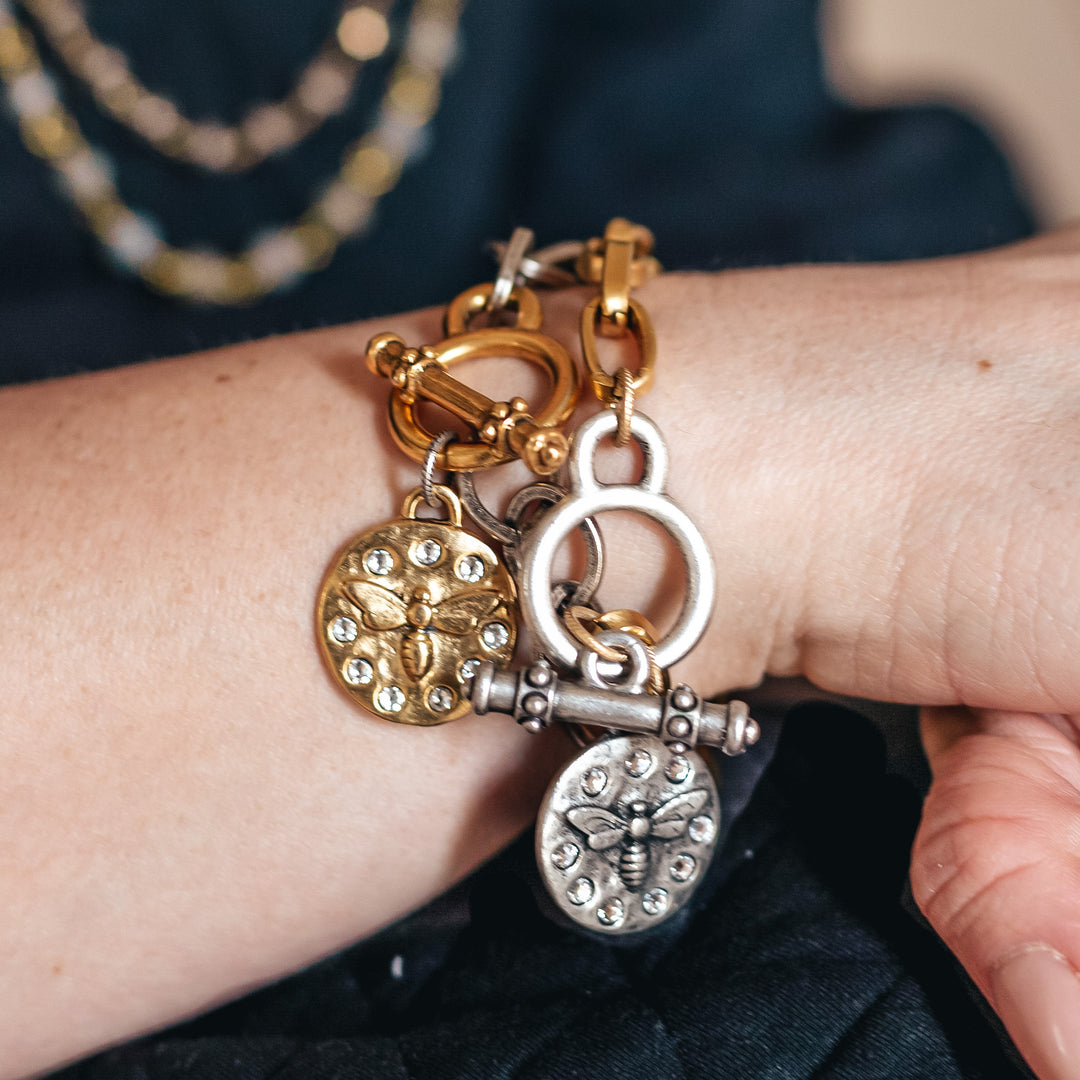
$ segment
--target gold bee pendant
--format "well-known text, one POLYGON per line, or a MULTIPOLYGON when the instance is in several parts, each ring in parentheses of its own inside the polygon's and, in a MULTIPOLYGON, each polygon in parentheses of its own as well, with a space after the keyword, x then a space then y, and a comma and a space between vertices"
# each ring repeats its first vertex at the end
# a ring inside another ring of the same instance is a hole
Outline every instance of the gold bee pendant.
POLYGON ((482 659, 504 667, 513 656, 517 631, 517 603, 514 582, 491 548, 461 528, 462 507, 453 490, 437 484, 432 490, 448 511, 444 521, 415 516, 424 496, 419 488, 406 496, 400 517, 353 538, 339 553, 320 587, 316 629, 324 657, 337 682, 354 701, 381 718, 400 723, 427 727, 456 719, 470 710, 463 688, 482 659))

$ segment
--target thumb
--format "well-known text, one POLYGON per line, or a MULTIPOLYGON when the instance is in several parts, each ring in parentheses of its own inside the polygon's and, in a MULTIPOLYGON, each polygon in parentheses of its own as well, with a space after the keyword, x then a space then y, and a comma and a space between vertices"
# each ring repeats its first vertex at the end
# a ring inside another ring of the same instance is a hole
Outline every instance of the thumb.
POLYGON ((922 711, 923 738, 934 776, 913 850, 911 874, 913 894, 924 914, 962 963, 1001 1018, 1021 1053, 1041 1080, 1080 1080, 1080 749, 1076 716, 933 708, 922 711))

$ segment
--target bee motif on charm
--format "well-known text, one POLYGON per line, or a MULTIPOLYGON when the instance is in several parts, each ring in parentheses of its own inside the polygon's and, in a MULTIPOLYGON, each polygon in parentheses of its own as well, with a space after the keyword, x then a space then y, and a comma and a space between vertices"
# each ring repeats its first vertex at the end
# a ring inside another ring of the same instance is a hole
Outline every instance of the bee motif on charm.
POLYGON ((316 608, 317 641, 331 676, 352 701, 384 721, 428 727, 465 716, 471 707, 465 688, 477 665, 486 660, 502 668, 512 659, 517 639, 517 600, 513 579, 492 548, 462 528, 460 501, 451 489, 434 484, 433 495, 446 508, 446 517, 416 517, 424 493, 418 487, 404 499, 401 515, 354 537, 338 551, 322 582, 316 608))
POLYGON ((431 669, 434 656, 432 630, 459 637, 477 628, 481 619, 493 613, 503 599, 492 589, 477 589, 460 592, 434 604, 428 589, 422 586, 416 587, 407 601, 390 589, 370 581, 357 580, 345 583, 345 591, 360 611, 362 621, 369 630, 390 631, 410 627, 402 637, 400 657, 403 669, 410 680, 418 683, 431 669))
POLYGON ((645 881, 649 873, 650 851, 647 841, 650 837, 665 840, 676 839, 687 832, 691 819, 700 812, 710 798, 710 791, 700 788, 670 798, 651 811, 647 803, 638 799, 628 805, 629 816, 625 817, 604 808, 586 805, 571 807, 565 815, 573 827, 586 836, 589 848, 595 851, 604 851, 621 844, 617 874, 629 890, 636 891, 645 881))

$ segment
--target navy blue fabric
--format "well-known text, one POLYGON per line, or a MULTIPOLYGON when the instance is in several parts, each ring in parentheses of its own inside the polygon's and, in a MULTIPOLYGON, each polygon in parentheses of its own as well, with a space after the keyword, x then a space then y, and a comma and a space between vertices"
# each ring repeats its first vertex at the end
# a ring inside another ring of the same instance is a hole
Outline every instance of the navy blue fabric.
MULTIPOLYGON (((688 0, 660 6, 653 0, 468 0, 462 22, 463 48, 432 128, 430 151, 380 204, 376 228, 295 290, 240 310, 197 309, 153 296, 141 284, 114 270, 55 188, 48 166, 26 153, 9 118, 0 123, 0 381, 105 367, 249 338, 442 302, 492 272, 482 244, 527 223, 543 242, 595 235, 615 212, 649 223, 668 267, 708 267, 815 260, 887 259, 951 253, 1006 242, 1032 228, 1004 162, 981 131, 952 111, 935 108, 856 112, 830 98, 821 75, 813 0, 688 0)), ((332 25, 338 0, 193 0, 183 3, 89 0, 88 16, 101 34, 121 46, 144 81, 174 97, 192 114, 236 119, 251 102, 281 94, 332 25)), ((161 220, 172 243, 237 250, 261 227, 292 220, 336 169, 342 149, 368 126, 387 73, 386 61, 366 66, 350 108, 289 154, 240 177, 211 176, 159 157, 93 107, 84 89, 62 78, 63 92, 91 140, 115 159, 120 190, 131 205, 161 220)))
POLYGON ((883 738, 866 719, 839 706, 818 703, 797 707, 787 718, 775 757, 701 889, 687 920, 639 944, 616 947, 546 921, 533 902, 532 841, 525 839, 443 900, 376 938, 262 992, 173 1030, 107 1053, 58 1075, 63 1080, 179 1080, 183 1078, 273 1080, 542 1080, 613 1077, 623 1080, 766 1080, 1019 1080, 1026 1075, 944 947, 903 904, 908 853, 919 810, 919 794, 909 783, 887 773, 883 738))

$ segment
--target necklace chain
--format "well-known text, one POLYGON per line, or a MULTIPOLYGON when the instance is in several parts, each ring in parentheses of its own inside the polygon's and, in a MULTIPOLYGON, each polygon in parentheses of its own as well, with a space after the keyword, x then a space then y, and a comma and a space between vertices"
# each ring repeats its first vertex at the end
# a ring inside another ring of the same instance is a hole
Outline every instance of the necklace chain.
POLYGON ((438 105, 443 77, 455 52, 462 0, 417 0, 411 13, 401 52, 391 72, 371 130, 345 148, 338 171, 292 222, 262 231, 243 251, 232 253, 172 246, 152 219, 128 206, 119 195, 110 161, 86 141, 73 114, 63 105, 55 83, 45 71, 32 35, 17 20, 8 0, 0 0, 0 73, 25 146, 52 166, 67 197, 74 203, 95 237, 119 266, 137 275, 153 289, 179 299, 207 304, 230 305, 249 303, 290 285, 328 263, 344 240, 364 234, 371 225, 377 201, 396 186, 404 165, 423 149, 428 127, 438 105))
POLYGON ((236 172, 251 168, 273 155, 287 151, 344 107, 364 61, 380 55, 390 41, 386 10, 390 0, 363 3, 353 0, 343 4, 336 21, 336 29, 302 71, 291 90, 279 102, 258 104, 236 125, 188 118, 174 101, 147 88, 133 73, 127 55, 95 36, 77 0, 21 0, 21 5, 33 19, 66 69, 85 83, 99 107, 119 123, 148 141, 163 155, 212 171, 236 172))

